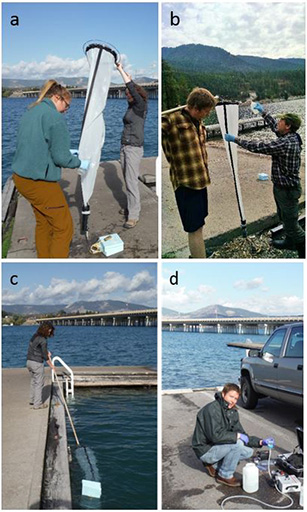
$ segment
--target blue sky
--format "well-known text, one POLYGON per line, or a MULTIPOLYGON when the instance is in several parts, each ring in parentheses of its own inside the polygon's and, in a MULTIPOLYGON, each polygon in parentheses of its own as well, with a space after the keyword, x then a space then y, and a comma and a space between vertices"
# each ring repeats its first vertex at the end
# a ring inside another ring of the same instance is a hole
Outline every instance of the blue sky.
POLYGON ((119 300, 156 307, 157 284, 155 263, 92 263, 3 263, 2 268, 2 304, 68 304, 80 300, 119 300), (18 285, 14 286, 10 283, 11 275, 17 275, 18 285))
POLYGON ((219 263, 215 262, 197 263, 163 263, 163 285, 162 300, 163 306, 180 312, 190 312, 210 305, 217 304, 229 307, 238 307, 265 314, 272 315, 303 314, 303 265, 299 263, 286 263, 274 261, 275 262, 237 262, 219 263), (172 286, 169 281, 170 276, 175 274, 178 269, 178 285, 172 286))
POLYGON ((292 1, 282 2, 216 2, 164 3, 162 13, 162 45, 172 47, 193 43, 220 47, 235 55, 252 55, 271 58, 290 57, 305 58, 305 2, 296 2, 292 1), (180 24, 176 26, 170 26, 170 11, 181 18, 180 24))
MULTIPOLYGON (((84 76, 87 68, 83 50, 83 44, 89 40, 99 40, 110 43, 121 53, 124 66, 133 76, 138 75, 157 76, 158 46, 158 8, 156 3, 2 3, 3 47, 3 78, 50 78, 50 73, 55 76, 84 76), (11 26, 10 21, 12 15, 18 15, 20 26, 11 26)), ((115 69, 114 78, 119 74, 115 69)))

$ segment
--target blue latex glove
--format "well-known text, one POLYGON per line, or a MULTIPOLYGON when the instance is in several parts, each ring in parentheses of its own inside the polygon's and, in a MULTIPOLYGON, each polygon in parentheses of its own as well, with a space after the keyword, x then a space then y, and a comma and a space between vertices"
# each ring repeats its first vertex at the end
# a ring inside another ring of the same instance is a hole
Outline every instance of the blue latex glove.
POLYGON ((88 170, 90 165, 90 161, 88 160, 81 160, 80 170, 81 168, 83 171, 87 171, 88 170))
POLYGON ((79 150, 75 149, 70 149, 70 153, 74 156, 77 156, 78 158, 79 154, 79 150))
POLYGON ((244 443, 245 444, 247 445, 249 441, 249 437, 245 434, 240 433, 239 437, 244 443))
POLYGON ((225 141, 230 142, 235 142, 235 136, 234 136, 230 134, 226 133, 224 136, 225 141))
POLYGON ((262 444, 263 446, 267 446, 271 449, 274 448, 275 443, 275 439, 271 437, 267 438, 262 440, 262 444))
POLYGON ((264 111, 264 107, 258 102, 256 102, 253 106, 253 107, 256 111, 257 109, 259 113, 263 113, 264 111))

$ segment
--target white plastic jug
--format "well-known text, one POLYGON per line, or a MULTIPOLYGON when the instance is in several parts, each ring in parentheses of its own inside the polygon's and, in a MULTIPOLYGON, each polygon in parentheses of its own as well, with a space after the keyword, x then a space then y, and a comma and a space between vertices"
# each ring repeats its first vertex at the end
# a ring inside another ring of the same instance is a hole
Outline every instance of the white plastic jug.
POLYGON ((243 471, 243 490, 248 493, 252 493, 258 491, 259 487, 259 471, 257 467, 254 463, 248 463, 244 466, 243 471))

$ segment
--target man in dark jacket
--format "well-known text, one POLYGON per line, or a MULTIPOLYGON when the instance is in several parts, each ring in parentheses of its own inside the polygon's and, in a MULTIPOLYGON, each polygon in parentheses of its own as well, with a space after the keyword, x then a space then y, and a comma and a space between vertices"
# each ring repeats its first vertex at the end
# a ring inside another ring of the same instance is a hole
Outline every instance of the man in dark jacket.
POLYGON ((268 113, 260 103, 256 103, 254 107, 261 114, 265 121, 278 138, 270 141, 263 141, 255 140, 248 141, 230 134, 225 134, 225 140, 229 142, 234 142, 250 152, 271 155, 272 159, 271 179, 273 183, 273 192, 278 215, 284 226, 285 239, 273 239, 272 244, 275 248, 280 249, 297 250, 300 258, 305 258, 305 232, 298 222, 299 212, 299 199, 302 193, 300 177, 301 154, 302 148, 302 140, 300 136, 297 132, 301 125, 301 119, 296 113, 287 113, 279 116, 278 121, 268 113))
POLYGON ((192 446, 197 456, 206 466, 210 476, 216 477, 217 482, 233 487, 237 487, 242 484, 234 475, 235 470, 240 460, 249 459, 253 453, 253 448, 260 447, 264 445, 274 445, 274 439, 268 438, 263 440, 254 436, 248 436, 240 423, 238 411, 236 405, 240 395, 240 388, 235 384, 230 383, 225 385, 222 391, 215 394, 215 400, 204 407, 198 412, 197 419, 192 441, 192 446))

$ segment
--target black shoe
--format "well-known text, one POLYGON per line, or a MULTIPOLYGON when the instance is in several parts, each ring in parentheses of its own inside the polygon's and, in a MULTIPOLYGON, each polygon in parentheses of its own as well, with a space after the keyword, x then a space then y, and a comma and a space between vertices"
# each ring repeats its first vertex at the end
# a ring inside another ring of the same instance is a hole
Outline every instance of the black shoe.
POLYGON ((299 258, 303 258, 303 260, 306 256, 305 249, 305 242, 300 242, 302 243, 296 244, 296 249, 298 252, 298 256, 299 258))
POLYGON ((291 239, 286 237, 285 239, 273 239, 272 242, 273 247, 277 249, 284 250, 296 250, 296 249, 295 245, 291 239))

